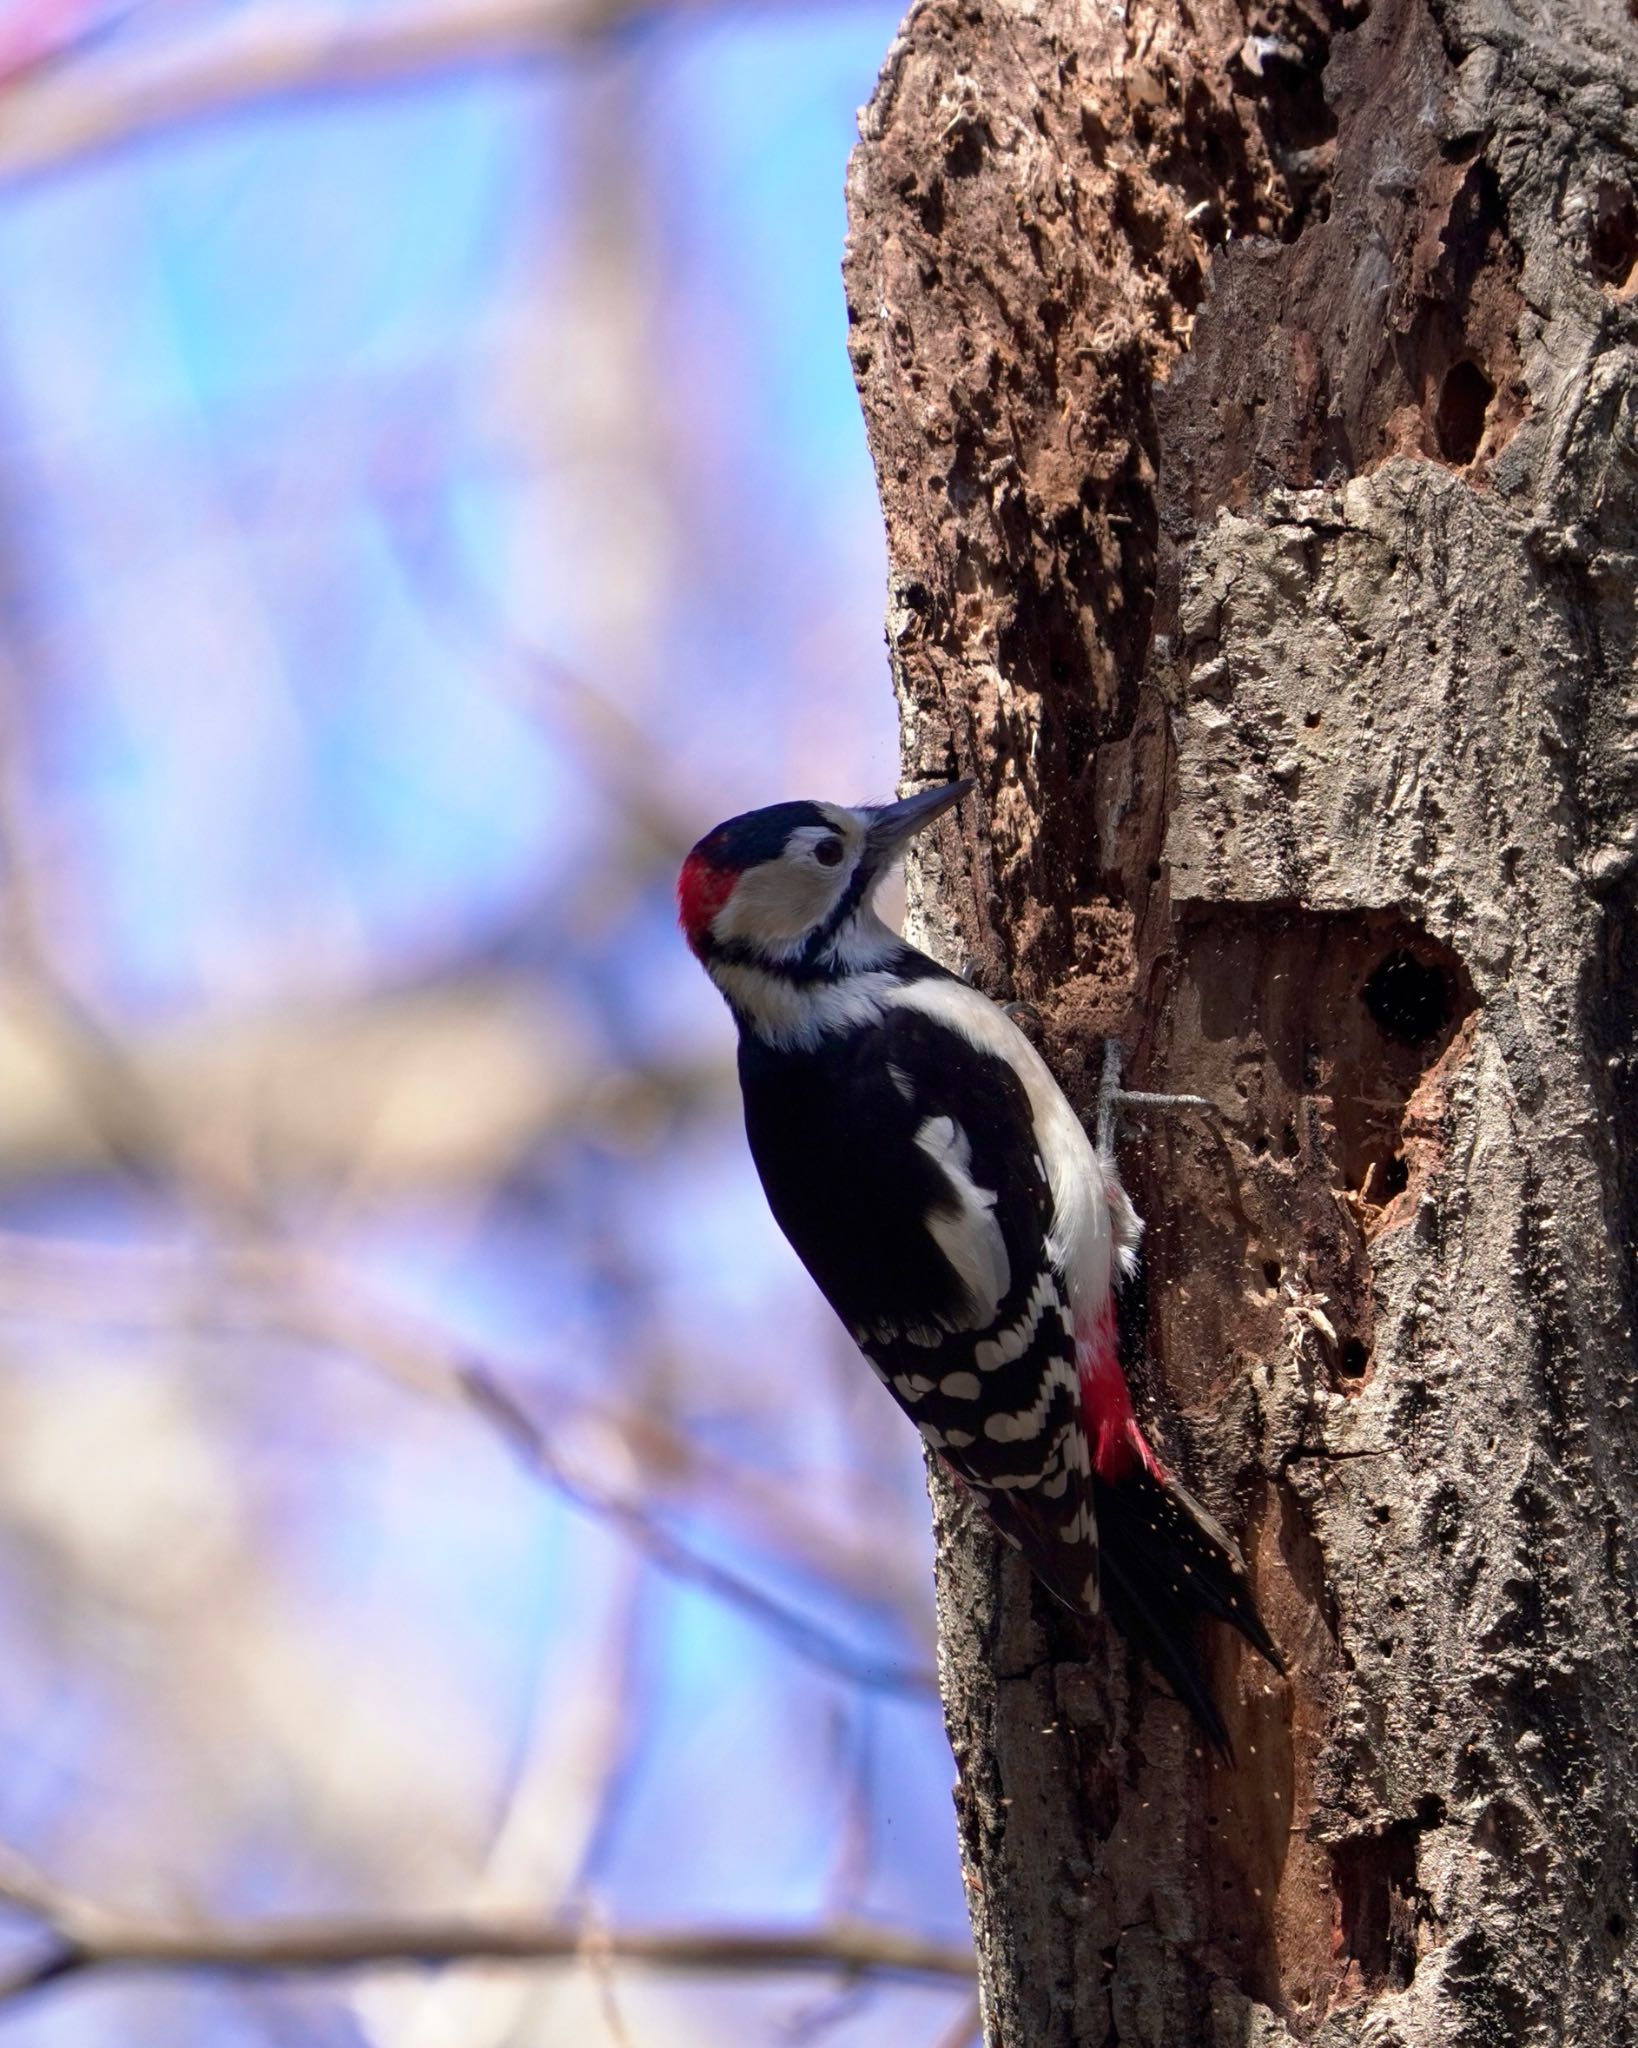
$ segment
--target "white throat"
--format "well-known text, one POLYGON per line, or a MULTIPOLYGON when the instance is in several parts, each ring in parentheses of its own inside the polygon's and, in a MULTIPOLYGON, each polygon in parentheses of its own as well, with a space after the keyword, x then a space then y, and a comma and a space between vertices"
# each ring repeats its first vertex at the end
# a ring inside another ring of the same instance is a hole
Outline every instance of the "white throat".
POLYGON ((805 981, 794 977, 789 964, 798 949, 786 948, 764 961, 711 961, 707 966, 713 980, 752 1035, 779 1050, 814 1050, 828 1035, 866 1025, 879 1017, 898 979, 890 967, 903 945, 867 903, 847 920, 816 962, 830 977, 805 981))

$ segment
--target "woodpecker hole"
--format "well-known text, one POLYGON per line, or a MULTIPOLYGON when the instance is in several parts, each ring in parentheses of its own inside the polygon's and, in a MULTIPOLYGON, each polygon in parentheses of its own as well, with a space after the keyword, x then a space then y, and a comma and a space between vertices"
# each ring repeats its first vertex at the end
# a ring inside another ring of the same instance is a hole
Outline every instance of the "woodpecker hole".
POLYGON ((1271 1258, 1265 1261, 1262 1269, 1266 1285, 1270 1291, 1277 1289, 1283 1274, 1280 1260, 1271 1258))
POLYGON ((1318 729, 1322 723, 1322 713, 1317 710, 1311 710, 1304 715, 1304 726, 1310 730, 1318 729))
POLYGON ((1403 948, 1383 960, 1364 985, 1363 995, 1368 1010, 1384 1036, 1410 1047, 1421 1046, 1437 1036, 1450 1017, 1451 989, 1444 971, 1437 966, 1425 964, 1403 948))
POLYGON ((1604 181, 1597 189, 1589 235, 1589 259, 1595 273, 1603 283, 1615 287, 1625 286, 1638 262, 1638 205, 1630 189, 1604 181))
POLYGON ((1338 1369, 1343 1377, 1355 1379, 1363 1377, 1368 1363, 1368 1353, 1364 1344, 1357 1338, 1350 1338, 1341 1345, 1338 1358, 1338 1369))
POLYGON ((1369 1989, 1407 1988, 1414 1979, 1417 1961, 1416 1928, 1422 1902, 1417 1876, 1416 1844, 1419 1831, 1415 1820, 1400 1820, 1379 1833, 1343 1841, 1331 1851, 1344 1952, 1356 1962, 1369 1989))
POLYGON ((1402 1152, 1389 1158, 1382 1167, 1378 1183, 1383 1199, 1391 1199, 1404 1191, 1409 1183, 1410 1171, 1408 1162, 1402 1152))
POLYGON ((1465 359, 1454 364, 1444 376, 1435 412, 1434 427, 1440 453, 1455 466, 1468 467, 1477 455, 1484 433, 1489 407, 1495 395, 1495 385, 1477 364, 1465 359))

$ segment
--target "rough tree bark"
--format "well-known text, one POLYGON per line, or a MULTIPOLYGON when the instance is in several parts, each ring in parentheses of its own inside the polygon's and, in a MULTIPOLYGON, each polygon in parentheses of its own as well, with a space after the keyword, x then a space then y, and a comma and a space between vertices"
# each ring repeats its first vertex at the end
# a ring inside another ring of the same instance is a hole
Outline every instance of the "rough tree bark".
POLYGON ((1265 1610, 1294 1667, 1283 1685, 1220 1634, 1209 1646, 1240 1756, 1225 1768, 1115 1638, 1060 1620, 936 1476, 945 1689, 989 2040, 1013 2048, 1142 2044, 1620 2044, 1638 2039, 1634 1258, 1638 1205, 1638 695, 1633 671, 1638 468, 1638 28, 1624 0, 923 0, 890 51, 851 172, 851 338, 891 539, 890 633, 909 774, 975 773, 982 800, 921 864, 923 927, 992 992, 1032 1003, 1061 1077, 1087 1103, 1102 1032, 1121 1035, 1137 1085, 1205 1092, 1223 1118, 1145 1122, 1123 1156, 1149 1234, 1135 1374, 1164 1451, 1243 1539, 1265 1610))

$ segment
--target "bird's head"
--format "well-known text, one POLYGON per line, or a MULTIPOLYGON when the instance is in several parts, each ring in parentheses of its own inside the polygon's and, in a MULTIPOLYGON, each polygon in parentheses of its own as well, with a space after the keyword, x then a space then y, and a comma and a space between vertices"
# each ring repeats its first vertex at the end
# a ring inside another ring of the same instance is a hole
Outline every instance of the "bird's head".
POLYGON ((678 879, 679 921, 692 949, 709 970, 741 965, 795 975, 845 972, 852 940, 881 931, 871 907, 875 890, 911 837, 954 806, 973 784, 965 778, 886 805, 855 808, 805 801, 784 803, 731 818, 704 836, 687 856, 678 879))

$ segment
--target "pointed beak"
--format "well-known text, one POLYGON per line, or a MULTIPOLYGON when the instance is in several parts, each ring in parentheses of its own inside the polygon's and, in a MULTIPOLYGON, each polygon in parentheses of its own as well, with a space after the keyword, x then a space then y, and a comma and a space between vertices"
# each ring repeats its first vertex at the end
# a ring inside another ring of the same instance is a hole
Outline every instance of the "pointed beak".
POLYGON ((903 851, 909 840, 956 805, 974 786, 972 778, 963 778, 949 784, 937 786, 876 810, 871 822, 867 844, 869 864, 873 873, 884 869, 903 851))

